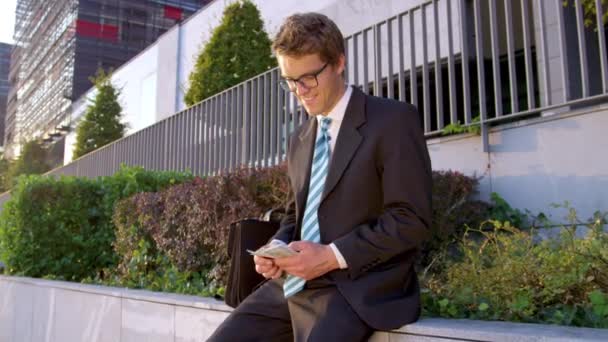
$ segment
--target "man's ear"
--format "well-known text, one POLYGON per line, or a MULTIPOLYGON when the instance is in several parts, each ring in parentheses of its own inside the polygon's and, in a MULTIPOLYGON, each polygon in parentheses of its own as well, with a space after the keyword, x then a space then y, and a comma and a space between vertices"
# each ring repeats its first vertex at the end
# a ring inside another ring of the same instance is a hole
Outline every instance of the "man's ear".
POLYGON ((339 74, 340 74, 343 76, 344 76, 345 68, 345 62, 346 62, 344 53, 339 56, 338 62, 336 67, 339 74))

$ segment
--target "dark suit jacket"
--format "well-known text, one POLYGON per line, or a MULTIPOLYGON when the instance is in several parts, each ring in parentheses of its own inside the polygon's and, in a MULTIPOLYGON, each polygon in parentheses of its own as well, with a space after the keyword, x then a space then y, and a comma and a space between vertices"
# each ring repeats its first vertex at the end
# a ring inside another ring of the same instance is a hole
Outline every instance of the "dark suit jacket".
MULTIPOLYGON (((431 165, 426 144, 415 107, 402 102, 365 95, 358 88, 354 88, 338 135, 318 213, 321 240, 323 244, 334 243, 347 261, 348 269, 331 271, 325 276, 333 281, 340 292, 364 322, 373 328, 380 330, 394 329, 418 319, 420 312, 420 297, 418 283, 414 269, 414 260, 421 242, 427 238, 431 221, 431 165)), ((300 230, 307 196, 317 124, 317 120, 310 119, 298 128, 291 137, 288 155, 288 172, 294 197, 287 207, 287 214, 274 238, 288 242, 300 239, 300 230)))

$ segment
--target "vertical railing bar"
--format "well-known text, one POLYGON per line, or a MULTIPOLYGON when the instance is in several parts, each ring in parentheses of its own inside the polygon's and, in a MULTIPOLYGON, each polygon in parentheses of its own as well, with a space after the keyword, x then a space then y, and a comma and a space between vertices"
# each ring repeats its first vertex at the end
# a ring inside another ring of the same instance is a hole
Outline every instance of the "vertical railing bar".
MULTIPOLYGON (((587 55, 586 44, 585 31, 582 6, 580 0, 575 0, 576 12, 577 29, 579 50, 580 64, 581 69, 580 71, 581 79, 582 97, 585 98, 589 96, 589 79, 588 68, 587 55)), ((569 87, 569 84, 565 84, 564 87, 569 87)))
POLYGON ((536 107, 535 100, 532 64, 533 63, 530 48, 531 44, 529 20, 529 12, 528 8, 529 4, 528 0, 521 0, 522 21, 523 31, 524 56, 525 62, 526 83, 526 87, 528 106, 528 110, 536 107))
POLYGON ((238 126, 237 122, 238 118, 237 114, 238 100, 238 91, 240 87, 237 87, 232 89, 231 96, 231 109, 230 114, 231 118, 230 141, 231 148, 230 151, 230 169, 235 170, 237 166, 237 148, 238 126))
POLYGON ((174 154, 173 147, 174 143, 173 139, 174 135, 173 125, 174 127, 174 116, 172 116, 168 118, 167 123, 168 136, 167 145, 167 166, 166 170, 174 170, 173 160, 174 154))
POLYGON ((368 30, 364 30, 363 32, 362 30, 363 40, 363 91, 366 95, 367 94, 369 93, 368 88, 368 44, 367 34, 368 30))
POLYGON ((232 131, 233 119, 232 110, 233 92, 234 88, 232 88, 225 93, 226 97, 226 115, 225 140, 225 155, 226 159, 225 164, 225 168, 229 173, 232 169, 232 131))
POLYGON ((359 64, 358 60, 359 60, 358 39, 356 38, 360 35, 358 34, 354 34, 353 37, 353 61, 352 66, 354 71, 352 72, 354 73, 353 78, 353 84, 356 86, 360 85, 359 84, 359 80, 358 76, 359 64))
POLYGON ((163 120, 162 123, 164 130, 163 134, 164 136, 163 153, 162 166, 162 170, 168 170, 169 166, 168 159, 169 151, 168 147, 169 143, 169 130, 168 121, 170 120, 163 120))
POLYGON ((186 146, 186 139, 185 120, 187 111, 183 111, 176 114, 178 125, 178 133, 177 138, 178 138, 176 146, 177 146, 177 161, 178 165, 177 169, 181 172, 184 171, 184 162, 186 154, 185 152, 186 146))
POLYGON ((485 123, 487 116, 486 98, 485 89, 484 58, 484 57, 481 16, 481 9, 480 0, 474 0, 475 35, 478 81, 478 93, 479 101, 480 121, 482 141, 482 148, 483 152, 488 152, 488 140, 487 127, 485 123))
POLYGON ((603 9, 601 0, 595 0, 596 12, 596 16, 598 36, 598 41, 601 64, 602 90, 603 94, 604 93, 608 92, 608 68, 606 58, 607 60, 607 53, 603 20, 603 9))
POLYGON ((230 172, 230 168, 231 134, 231 128, 232 124, 231 119, 231 108, 232 94, 232 90, 230 89, 223 94, 224 100, 225 101, 224 106, 225 110, 224 117, 224 122, 225 124, 223 130, 224 152, 224 162, 223 169, 228 172, 230 172))
POLYGON ((266 166, 274 165, 274 159, 275 133, 276 129, 275 124, 275 114, 274 103, 275 99, 274 88, 273 86, 275 81, 274 78, 274 72, 271 72, 266 79, 266 87, 264 87, 267 95, 263 97, 266 99, 266 108, 264 116, 267 119, 264 125, 269 131, 265 134, 265 138, 268 142, 265 147, 266 155, 265 157, 266 161, 266 166))
POLYGON ((209 106, 209 101, 205 100, 202 104, 203 108, 203 137, 202 141, 203 155, 203 176, 209 176, 209 165, 210 161, 209 150, 210 125, 209 106))
POLYGON ((539 33, 540 40, 539 45, 541 49, 541 53, 543 61, 543 90, 545 94, 543 106, 548 106, 552 103, 551 98, 551 93, 549 93, 549 58, 547 48, 547 37, 545 23, 545 12, 543 6, 543 1, 535 1, 538 5, 538 17, 540 29, 540 35, 539 33))
POLYGON ((236 102, 235 107, 236 121, 235 136, 236 134, 235 166, 240 167, 243 163, 243 150, 242 145, 244 140, 243 137, 244 126, 243 119, 243 112, 244 98, 243 96, 245 84, 242 84, 237 87, 236 102))
POLYGON ((264 75, 257 78, 258 83, 257 94, 258 97, 257 102, 256 120, 257 130, 257 142, 255 164, 257 168, 262 166, 263 155, 264 151, 263 146, 264 141, 263 122, 264 100, 264 75))
POLYGON ((218 106, 217 102, 217 97, 212 97, 211 100, 211 142, 210 146, 211 150, 210 152, 211 156, 211 170, 210 175, 217 175, 218 157, 218 152, 217 154, 218 146, 217 142, 218 138, 218 121, 217 110, 218 106))
MULTIPOLYGON (((569 67, 567 64, 567 55, 566 36, 562 6, 558 5, 554 7, 556 7, 557 14, 556 12, 558 27, 560 55, 562 59, 561 68, 562 66, 562 78, 563 102, 567 102, 570 98, 569 83, 569 67)), ((545 61, 545 67, 548 75, 550 70, 549 65, 549 61, 548 57, 545 61)), ((547 27, 541 27, 541 31, 543 35, 547 27)), ((541 21, 545 20, 541 17, 541 21)), ((549 91, 552 90, 548 88, 549 91)), ((542 5, 539 6, 542 8, 542 5)))
MULTIPOLYGON (((444 125, 444 117, 442 81, 442 72, 440 44, 439 23, 438 2, 437 0, 433 0, 433 15, 434 19, 435 41, 435 87, 436 107, 437 129, 443 129, 444 125)), ((449 7, 449 2, 445 4, 449 7)))
POLYGON ((426 6, 422 5, 420 8, 421 14, 422 36, 422 70, 423 92, 424 126, 424 132, 426 133, 431 131, 431 118, 430 97, 428 61, 427 31, 426 10, 426 6))
POLYGON ((194 135, 195 131, 194 126, 194 113, 195 107, 190 107, 188 111, 187 110, 186 131, 188 132, 187 137, 187 152, 186 169, 190 169, 190 172, 194 174, 194 135))
POLYGON ((381 97, 382 95, 382 63, 381 40, 381 28, 380 24, 373 25, 374 43, 374 89, 374 95, 381 97))
POLYGON ((417 75, 416 52, 415 38, 414 21, 414 13, 411 9, 408 13, 409 18, 410 40, 410 80, 411 102, 414 106, 418 107, 417 82, 417 75))
POLYGON ((197 104, 193 109, 192 128, 193 132, 192 151, 193 149, 192 171, 194 175, 200 175, 200 162, 199 158, 200 154, 199 152, 200 130, 200 104, 197 104))
POLYGON ((220 109, 221 123, 219 127, 220 129, 220 170, 223 175, 227 170, 227 160, 226 156, 227 148, 227 128, 229 124, 228 121, 228 112, 229 92, 224 92, 219 96, 221 108, 220 109))
POLYGON ((243 113, 242 111, 243 119, 243 142, 242 146, 243 160, 243 165, 247 167, 249 166, 251 155, 251 118, 252 86, 252 81, 248 81, 245 85, 243 92, 243 113))
MULTIPOLYGON (((282 144, 284 137, 286 138, 287 136, 284 132, 285 120, 284 122, 285 117, 284 98, 284 93, 278 81, 276 85, 277 93, 277 102, 278 100, 277 107, 278 107, 277 114, 278 125, 277 130, 278 128, 277 135, 277 139, 278 143, 277 144, 279 159, 279 163, 283 163, 284 159, 282 144)), ((279 77, 279 75, 276 76, 279 77)))
POLYGON ((511 113, 515 113, 519 112, 518 93, 517 87, 516 70, 515 60, 514 53, 514 46, 512 9, 512 1, 504 1, 505 9, 506 33, 507 42, 508 56, 509 81, 510 85, 511 109, 511 113))
POLYGON ((224 174, 226 165, 226 113, 226 93, 223 93, 217 96, 218 104, 218 116, 219 114, 217 130, 218 128, 218 142, 219 146, 218 151, 218 165, 217 169, 219 174, 224 174))
POLYGON ((269 150, 268 148, 269 156, 269 166, 275 165, 276 149, 276 140, 277 136, 276 132, 277 128, 276 119, 277 115, 276 110, 276 75, 275 71, 272 71, 269 76, 270 76, 270 83, 267 88, 270 93, 269 101, 270 109, 269 115, 266 116, 270 118, 270 125, 269 150))
POLYGON ((398 40, 399 62, 399 86, 398 84, 399 90, 399 100, 406 103, 405 82, 404 61, 405 55, 404 55, 403 20, 403 15, 398 15, 398 40))
POLYGON ((348 70, 350 65, 349 56, 349 42, 348 42, 350 38, 348 36, 345 40, 344 38, 344 50, 346 67, 345 68, 344 75, 345 83, 347 83, 348 85, 349 79, 349 74, 348 70))
POLYGON ((456 94, 455 71, 453 45, 453 33, 452 20, 451 1, 447 1, 446 4, 447 13, 446 14, 448 33, 448 78, 449 92, 450 114, 450 123, 453 124, 457 123, 458 120, 457 115, 457 101, 456 94))
POLYGON ((490 16, 490 23, 491 45, 494 90, 495 114, 497 118, 503 115, 502 98, 502 88, 500 70, 500 58, 498 30, 497 26, 498 26, 496 10, 496 0, 490 0, 489 6, 490 16))
POLYGON ((390 19, 386 21, 387 29, 387 45, 388 49, 387 56, 388 61, 387 74, 387 97, 393 99, 395 98, 394 92, 393 71, 393 38, 392 29, 393 21, 394 20, 390 19))
POLYGON ((470 124, 472 121, 472 117, 470 87, 469 62, 469 53, 468 30, 466 20, 466 13, 465 0, 459 0, 459 17, 461 28, 461 34, 460 38, 461 52, 462 84, 463 96, 463 102, 464 120, 465 124, 470 124))

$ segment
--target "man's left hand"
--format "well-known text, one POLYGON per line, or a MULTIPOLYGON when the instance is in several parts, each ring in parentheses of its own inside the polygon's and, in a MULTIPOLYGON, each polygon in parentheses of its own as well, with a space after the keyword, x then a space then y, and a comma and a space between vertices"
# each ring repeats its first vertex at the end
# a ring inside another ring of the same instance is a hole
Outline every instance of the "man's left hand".
POLYGON ((289 247, 299 252, 297 255, 281 258, 274 259, 275 264, 284 271, 292 275, 308 280, 319 277, 335 269, 339 269, 339 264, 333 251, 329 245, 324 245, 315 243, 308 241, 296 241, 289 244, 289 247))

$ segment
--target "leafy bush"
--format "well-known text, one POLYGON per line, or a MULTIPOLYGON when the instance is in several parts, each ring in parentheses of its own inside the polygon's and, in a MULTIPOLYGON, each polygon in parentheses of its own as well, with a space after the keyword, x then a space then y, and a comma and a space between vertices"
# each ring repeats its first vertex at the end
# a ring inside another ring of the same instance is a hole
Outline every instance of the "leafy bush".
MULTIPOLYGON (((219 287, 225 283, 228 268, 227 245, 229 223, 247 217, 257 217, 266 210, 281 206, 287 199, 288 182, 284 166, 264 169, 240 169, 232 173, 203 179, 198 178, 156 193, 141 193, 121 202, 117 207, 114 217, 114 222, 117 227, 117 239, 114 247, 121 259, 114 279, 131 279, 133 283, 137 283, 137 279, 148 279, 141 284, 153 282, 167 271, 162 269, 166 257, 179 275, 198 275, 200 280, 212 287, 219 287), (136 251, 144 246, 147 257, 143 258, 136 251)), ((184 276, 184 281, 193 282, 188 276, 184 276)))
POLYGON ((446 317, 553 323, 558 324, 604 328, 608 328, 608 234, 602 227, 607 223, 608 213, 597 212, 585 225, 588 229, 586 237, 578 239, 574 237, 580 224, 573 215, 559 237, 535 242, 534 233, 513 227, 509 222, 487 221, 478 228, 468 230, 460 245, 461 257, 454 260, 445 256, 441 261, 443 271, 429 274, 423 279, 423 308, 425 315, 446 317))
POLYGON ((474 177, 470 177, 455 171, 432 171, 433 184, 432 203, 433 213, 431 231, 431 236, 423 246, 421 258, 418 263, 418 268, 438 267, 433 261, 439 251, 445 251, 463 236, 466 225, 475 226, 488 219, 491 207, 488 203, 474 199, 479 179, 474 177))
POLYGON ((112 248, 114 238, 114 227, 111 221, 114 205, 118 200, 140 191, 155 191, 165 187, 191 178, 190 175, 173 172, 150 172, 138 167, 132 168, 124 167, 113 176, 91 179, 63 176, 59 178, 40 176, 21 176, 0 216, 0 244, 1 258, 6 264, 6 271, 11 274, 38 277, 50 277, 78 281, 86 277, 94 276, 103 268, 116 264, 116 256, 112 248))
POLYGON ((271 54, 271 43, 264 29, 263 21, 255 4, 248 0, 234 2, 225 8, 220 26, 215 28, 209 41, 204 47, 197 59, 193 72, 189 76, 190 85, 185 95, 184 101, 189 107, 209 97, 270 69, 276 65, 276 61, 271 54))

